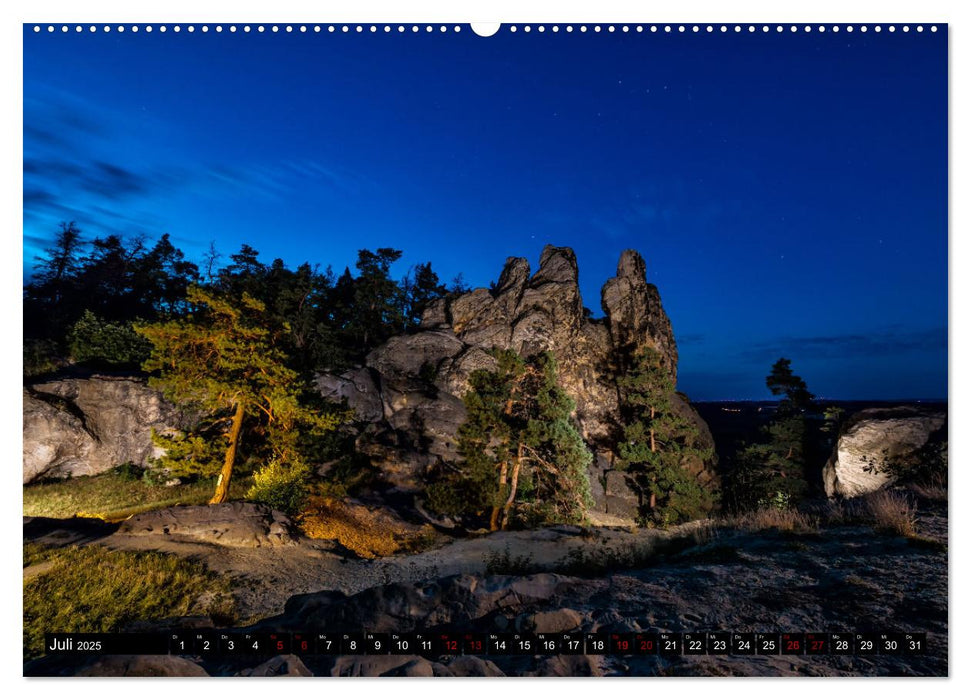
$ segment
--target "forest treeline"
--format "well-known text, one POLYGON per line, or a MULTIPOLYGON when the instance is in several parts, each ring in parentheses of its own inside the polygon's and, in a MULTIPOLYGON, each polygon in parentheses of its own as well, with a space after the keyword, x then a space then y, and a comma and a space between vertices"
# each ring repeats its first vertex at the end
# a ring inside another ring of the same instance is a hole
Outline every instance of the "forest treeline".
POLYGON ((283 340, 288 361, 297 372, 339 369, 361 362, 368 352, 392 336, 416 328, 427 305, 438 298, 468 290, 460 275, 446 285, 428 262, 416 264, 400 279, 392 277, 391 267, 402 258, 401 249, 360 250, 353 270, 347 267, 338 275, 331 267, 304 263, 292 269, 282 259, 262 260, 257 250, 247 244, 225 257, 212 246, 200 262, 190 261, 166 233, 154 241, 141 237, 126 240, 116 234, 86 240, 75 223, 62 224, 53 245, 35 260, 33 277, 24 287, 24 375, 32 378, 72 363, 100 369, 137 370, 150 354, 150 344, 133 330, 133 324, 178 318, 194 310, 187 291, 195 285, 222 297, 239 298, 245 293, 265 304, 269 321, 286 331, 283 340))

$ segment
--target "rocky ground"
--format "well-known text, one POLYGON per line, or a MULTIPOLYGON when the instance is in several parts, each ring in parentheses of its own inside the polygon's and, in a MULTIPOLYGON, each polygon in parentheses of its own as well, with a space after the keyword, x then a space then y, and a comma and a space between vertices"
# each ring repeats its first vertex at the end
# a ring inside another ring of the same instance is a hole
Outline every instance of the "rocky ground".
POLYGON ((539 632, 736 631, 822 631, 927 632, 926 656, 703 657, 536 656, 429 658, 395 656, 277 657, 258 665, 176 657, 104 657, 69 666, 42 659, 24 669, 28 674, 169 675, 765 675, 778 676, 947 675, 947 504, 921 502, 918 525, 920 540, 876 534, 871 526, 856 524, 830 526, 806 533, 770 531, 754 533, 697 524, 669 533, 608 529, 555 528, 533 532, 508 532, 454 541, 429 552, 370 560, 354 558, 331 543, 286 536, 275 515, 235 519, 273 536, 255 548, 239 530, 227 539, 212 522, 193 531, 184 518, 180 532, 156 530, 149 519, 122 528, 85 522, 32 519, 25 523, 25 541, 50 543, 96 543, 119 549, 155 549, 198 559, 214 570, 235 575, 241 607, 250 611, 250 629, 304 630, 333 627, 405 632, 450 629, 484 632, 530 630, 539 632))

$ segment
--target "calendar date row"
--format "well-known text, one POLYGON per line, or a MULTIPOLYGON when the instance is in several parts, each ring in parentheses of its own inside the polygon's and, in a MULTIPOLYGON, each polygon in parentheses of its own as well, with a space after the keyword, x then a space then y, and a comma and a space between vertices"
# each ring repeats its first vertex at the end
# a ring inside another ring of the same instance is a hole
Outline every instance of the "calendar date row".
POLYGON ((514 633, 429 633, 231 632, 215 630, 189 630, 162 634, 47 634, 45 647, 47 654, 162 654, 216 656, 297 654, 302 655, 561 655, 657 655, 661 656, 706 655, 908 655, 926 653, 926 633, 799 633, 703 632, 518 634, 514 633))

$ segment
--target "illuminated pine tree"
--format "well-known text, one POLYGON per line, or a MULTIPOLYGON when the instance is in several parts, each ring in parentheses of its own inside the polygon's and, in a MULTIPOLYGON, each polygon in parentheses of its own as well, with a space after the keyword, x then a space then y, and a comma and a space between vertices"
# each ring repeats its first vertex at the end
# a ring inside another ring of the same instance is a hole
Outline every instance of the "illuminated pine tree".
POLYGON ((675 388, 669 372, 662 364, 660 354, 652 348, 645 348, 635 355, 632 370, 618 380, 622 398, 622 410, 626 417, 622 440, 618 446, 619 467, 629 473, 644 498, 644 519, 653 526, 663 526, 704 516, 714 508, 714 495, 704 488, 684 466, 686 459, 695 458, 705 460, 712 458, 712 450, 694 447, 699 432, 693 423, 674 409, 673 402, 675 388))
POLYGON ((429 489, 432 505, 442 512, 454 515, 488 514, 490 530, 505 529, 514 521, 529 525, 582 522, 591 503, 587 470, 592 457, 572 422, 573 402, 557 384, 555 360, 548 352, 525 359, 508 350, 496 350, 497 367, 495 371, 477 370, 470 377, 471 389, 464 398, 468 416, 459 433, 459 451, 463 459, 458 472, 429 489))
POLYGON ((161 446, 169 448, 161 464, 175 472, 219 476, 211 503, 225 502, 244 429, 259 435, 274 460, 297 467, 303 463, 301 445, 308 437, 334 429, 340 421, 339 415, 314 411, 301 402, 302 383, 297 373, 287 367, 281 345, 288 328, 273 328, 267 317, 265 305, 244 292, 239 298, 222 297, 194 285, 188 289, 187 300, 194 311, 186 316, 164 322, 135 325, 136 331, 152 343, 152 352, 142 369, 154 374, 149 383, 189 413, 201 414, 209 426, 219 426, 207 434, 183 434, 173 437, 158 436, 161 446), (214 452, 221 452, 221 459, 215 459, 214 452))

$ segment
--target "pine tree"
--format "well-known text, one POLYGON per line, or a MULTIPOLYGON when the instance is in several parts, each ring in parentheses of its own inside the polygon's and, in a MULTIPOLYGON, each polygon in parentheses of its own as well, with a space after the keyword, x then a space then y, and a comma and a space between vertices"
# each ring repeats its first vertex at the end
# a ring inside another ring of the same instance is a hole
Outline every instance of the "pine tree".
POLYGON ((354 281, 353 314, 348 328, 362 357, 369 351, 403 329, 404 321, 402 291, 398 284, 390 277, 390 266, 401 258, 402 251, 389 248, 380 248, 375 252, 365 249, 359 251, 356 266, 360 274, 354 281))
POLYGON ((46 257, 38 257, 35 267, 36 272, 33 284, 37 289, 46 288, 50 296, 50 303, 55 306, 63 298, 64 286, 70 279, 76 275, 80 266, 80 252, 84 243, 81 237, 81 231, 73 221, 68 224, 62 223, 54 245, 44 251, 46 257))
POLYGON ((149 382, 178 405, 210 417, 210 425, 221 425, 223 435, 218 439, 222 453, 221 466, 212 457, 212 441, 196 435, 180 436, 164 445, 173 448, 162 460, 163 465, 185 473, 219 474, 215 493, 210 502, 219 503, 226 500, 239 446, 246 426, 261 436, 273 458, 287 464, 296 465, 302 463, 301 441, 306 435, 333 430, 339 423, 339 416, 308 409, 301 400, 301 382, 296 372, 288 367, 279 343, 287 328, 272 328, 264 304, 244 292, 240 298, 224 297, 194 286, 189 288, 187 300, 196 310, 184 317, 152 324, 137 324, 135 330, 153 343, 152 355, 142 366, 145 371, 157 373, 149 382))
POLYGON ((814 397, 808 390, 806 382, 800 377, 792 372, 790 359, 780 358, 773 366, 769 374, 766 378, 766 384, 773 396, 785 396, 780 402, 778 410, 779 414, 789 414, 798 412, 811 407, 814 397))
POLYGON ((714 508, 714 495, 707 491, 684 467, 686 458, 710 459, 713 451, 700 449, 694 446, 699 431, 690 421, 675 410, 672 403, 675 390, 670 374, 662 365, 660 353, 652 348, 646 348, 635 355, 632 369, 618 380, 622 396, 622 410, 626 419, 623 440, 618 446, 619 467, 630 474, 644 497, 644 518, 652 526, 663 526, 704 516, 714 508))
POLYGON ((790 359, 780 358, 772 367, 765 384, 773 396, 782 396, 774 420, 762 429, 758 442, 740 447, 726 478, 728 503, 735 511, 744 511, 768 506, 787 507, 804 495, 808 488, 806 469, 811 456, 813 440, 804 412, 813 405, 814 398, 803 379, 792 372, 790 359))
POLYGON ((741 512, 771 505, 782 507, 798 501, 804 494, 808 486, 805 477, 808 432, 805 418, 801 416, 784 416, 774 421, 764 428, 759 441, 743 447, 736 456, 726 480, 730 505, 735 510, 741 512))
POLYGON ((148 318, 153 316, 180 313, 185 311, 185 299, 188 287, 199 280, 199 270, 196 264, 186 260, 184 253, 170 242, 170 234, 166 233, 161 236, 154 246, 143 255, 132 262, 132 288, 133 306, 138 311, 128 310, 128 314, 148 318))
POLYGON ((431 504, 441 512, 454 515, 467 514, 488 515, 490 530, 505 529, 514 521, 529 525, 582 522, 591 503, 587 470, 592 456, 570 419, 575 405, 557 384, 556 365, 552 355, 546 353, 525 359, 508 350, 496 350, 497 370, 476 370, 470 377, 471 389, 464 398, 468 416, 459 433, 459 451, 463 459, 458 473, 429 488, 431 504))
POLYGON ((68 224, 63 223, 53 246, 44 250, 44 255, 36 258, 34 278, 25 288, 24 328, 25 336, 54 338, 58 342, 62 341, 64 330, 76 321, 81 312, 80 302, 82 297, 76 293, 78 275, 81 268, 81 253, 85 244, 81 237, 81 230, 72 222, 68 224))

